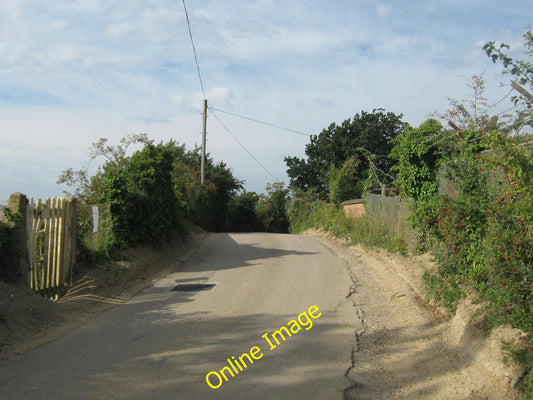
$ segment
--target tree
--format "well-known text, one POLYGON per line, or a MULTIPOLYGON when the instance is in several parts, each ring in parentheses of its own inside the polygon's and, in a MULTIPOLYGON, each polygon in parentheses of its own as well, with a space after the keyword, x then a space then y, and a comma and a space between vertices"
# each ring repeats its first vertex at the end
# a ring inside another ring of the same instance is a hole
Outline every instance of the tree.
POLYGON ((266 184, 267 195, 261 200, 257 206, 257 215, 262 224, 265 231, 270 232, 287 233, 290 225, 288 218, 286 209, 287 207, 289 189, 285 188, 284 182, 277 182, 272 184, 266 184))
POLYGON ((329 178, 329 201, 332 203, 338 203, 358 197, 362 190, 362 183, 355 178, 357 165, 360 161, 350 157, 344 164, 340 170, 332 166, 328 174, 329 178))
MULTIPOLYGON (((295 157, 286 157, 287 173, 290 178, 290 188, 306 191, 312 189, 323 199, 327 199, 330 190, 328 173, 331 167, 340 169, 348 159, 357 160, 353 173, 353 180, 358 181, 364 181, 368 177, 370 164, 367 156, 369 153, 377 156, 374 162, 378 170, 388 173, 394 161, 388 157, 393 145, 391 140, 403 130, 405 123, 401 121, 402 115, 396 115, 390 112, 385 113, 383 109, 378 109, 370 113, 364 112, 344 121, 341 125, 332 124, 318 135, 313 135, 306 147, 305 152, 308 159, 302 159, 295 157)), ((360 197, 362 190, 362 185, 355 195, 360 197)))
MULTIPOLYGON (((486 43, 483 48, 487 55, 495 63, 499 61, 503 63, 504 69, 503 73, 513 75, 517 81, 512 83, 512 87, 520 92, 520 96, 514 96, 513 100, 517 117, 511 128, 518 134, 523 126, 533 126, 533 95, 522 87, 524 86, 530 90, 533 90, 533 64, 529 61, 521 60, 517 60, 510 57, 507 52, 510 48, 506 43, 500 43, 498 47, 495 42, 491 41, 486 43)), ((524 42, 524 54, 533 58, 533 33, 530 28, 523 34, 524 42)))
MULTIPOLYGON (((145 133, 141 134, 134 134, 128 135, 121 139, 118 145, 115 146, 107 145, 108 139, 102 138, 97 142, 93 144, 89 151, 90 161, 103 156, 105 160, 104 169, 120 169, 125 167, 129 159, 127 156, 127 149, 133 144, 139 143, 145 145, 154 143, 145 133)), ((66 185, 75 189, 73 194, 65 192, 68 195, 75 195, 80 201, 88 204, 97 202, 101 185, 101 181, 104 171, 100 167, 94 176, 88 176, 88 169, 85 167, 75 172, 71 167, 63 171, 59 177, 57 183, 66 185)))
POLYGON ((450 97, 450 108, 443 114, 435 112, 431 116, 447 122, 450 127, 454 129, 458 136, 461 136, 461 132, 466 130, 477 131, 481 134, 503 127, 507 118, 510 117, 505 113, 493 114, 495 105, 488 104, 488 100, 485 96, 485 81, 484 74, 473 75, 467 85, 472 91, 471 97, 467 100, 457 100, 450 97))
POLYGON ((229 232, 253 232, 261 230, 261 224, 258 218, 256 211, 257 206, 261 198, 261 196, 254 192, 243 191, 243 193, 233 194, 228 205, 228 215, 226 223, 226 230, 229 232))
POLYGON ((202 187, 206 191, 207 199, 206 209, 202 210, 206 218, 204 228, 217 232, 225 231, 228 217, 230 199, 239 190, 243 189, 243 182, 237 180, 233 175, 232 171, 227 167, 225 163, 221 162, 219 164, 206 171, 206 185, 202 187))
POLYGON ((200 148, 196 148, 192 151, 187 151, 183 149, 176 156, 173 173, 174 188, 180 205, 185 211, 187 220, 191 223, 199 226, 204 229, 217 232, 226 230, 227 219, 229 218, 229 204, 232 198, 239 190, 243 189, 243 182, 236 179, 231 170, 222 162, 216 164, 209 155, 206 156, 205 171, 205 184, 200 186, 200 148))

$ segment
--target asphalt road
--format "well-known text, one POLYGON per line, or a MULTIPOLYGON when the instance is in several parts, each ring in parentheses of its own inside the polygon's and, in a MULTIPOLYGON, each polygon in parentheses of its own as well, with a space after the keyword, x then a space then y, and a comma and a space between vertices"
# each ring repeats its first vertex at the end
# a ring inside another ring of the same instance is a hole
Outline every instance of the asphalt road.
POLYGON ((354 313, 352 303, 345 298, 352 283, 343 262, 312 237, 304 236, 253 233, 249 234, 213 234, 200 250, 174 272, 126 304, 115 308, 88 325, 55 341, 16 358, 0 363, 0 399, 39 399, 156 399, 160 400, 227 399, 343 399, 343 389, 349 384, 344 375, 349 366, 354 336, 354 313), (182 292, 170 290, 182 283, 217 283, 211 290, 182 292))

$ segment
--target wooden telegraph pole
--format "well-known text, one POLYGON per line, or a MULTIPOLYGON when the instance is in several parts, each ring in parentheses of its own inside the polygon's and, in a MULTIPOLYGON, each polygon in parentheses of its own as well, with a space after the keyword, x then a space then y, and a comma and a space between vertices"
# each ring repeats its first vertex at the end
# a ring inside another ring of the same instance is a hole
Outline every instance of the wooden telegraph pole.
POLYGON ((517 90, 520 93, 525 97, 529 100, 528 101, 533 103, 533 95, 532 95, 515 81, 512 81, 511 85, 513 89, 517 90))
POLYGON ((203 116, 202 142, 201 153, 201 182, 202 186, 204 184, 205 176, 205 166, 206 144, 206 133, 207 111, 207 99, 204 99, 203 116))

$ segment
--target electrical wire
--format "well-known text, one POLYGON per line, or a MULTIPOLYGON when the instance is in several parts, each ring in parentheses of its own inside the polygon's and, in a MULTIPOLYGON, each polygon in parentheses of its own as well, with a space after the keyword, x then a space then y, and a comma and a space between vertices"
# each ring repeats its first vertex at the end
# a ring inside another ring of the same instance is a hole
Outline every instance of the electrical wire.
POLYGON ((206 97, 203 83, 198 62, 196 49, 194 43, 191 29, 190 24, 190 22, 185 1, 186 0, 182 0, 186 18, 188 29, 190 39, 192 46, 196 66, 200 83, 202 91, 203 96, 204 100, 206 97))
POLYGON ((262 121, 252 118, 241 115, 227 111, 222 110, 212 107, 208 107, 212 110, 213 110, 231 115, 244 119, 259 123, 270 126, 297 134, 307 136, 309 137, 313 135, 310 135, 310 134, 295 130, 288 128, 283 127, 275 124, 262 121))
POLYGON ((255 157, 237 138, 224 124, 219 118, 214 111, 214 109, 208 106, 209 112, 210 110, 212 114, 226 131, 226 132, 230 134, 237 143, 249 154, 252 159, 268 173, 271 177, 275 179, 276 182, 280 182, 280 179, 279 179, 274 175, 255 157))

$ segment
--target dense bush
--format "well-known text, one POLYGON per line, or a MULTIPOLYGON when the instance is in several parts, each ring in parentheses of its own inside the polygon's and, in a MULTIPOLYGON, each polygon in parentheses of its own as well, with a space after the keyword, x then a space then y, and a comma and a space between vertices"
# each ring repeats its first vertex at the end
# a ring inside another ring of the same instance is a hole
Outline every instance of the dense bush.
MULTIPOLYGON (((11 224, 0 221, 0 281, 7 282, 17 282, 20 277, 18 266, 19 261, 16 243, 15 244, 14 229, 11 224)), ((16 220, 18 216, 10 214, 8 209, 4 209, 5 214, 10 221, 16 220)))
POLYGON ((256 210, 261 198, 262 197, 254 192, 245 191, 238 194, 234 194, 231 198, 228 205, 228 214, 226 224, 226 230, 230 232, 249 232, 260 231, 263 227, 256 210))
POLYGON ((268 232, 272 232, 285 233, 289 232, 289 222, 286 209, 288 200, 289 189, 286 189, 283 182, 272 183, 266 186, 267 194, 261 198, 256 208, 256 213, 261 225, 261 230, 268 232))
POLYGON ((113 221, 113 230, 116 240, 125 245, 146 244, 157 245, 166 240, 184 233, 184 225, 174 189, 171 173, 174 165, 174 142, 163 145, 146 144, 142 150, 135 152, 123 167, 110 164, 104 166, 104 170, 99 201, 110 204, 113 221))
POLYGON ((498 322, 508 322, 515 326, 529 331, 533 330, 532 302, 533 208, 533 155, 526 137, 505 134, 465 130, 455 135, 455 140, 441 161, 438 157, 422 162, 419 156, 414 157, 404 150, 411 139, 415 148, 420 148, 420 138, 412 135, 413 130, 407 130, 404 137, 399 137, 393 153, 401 154, 398 169, 398 184, 403 193, 414 196, 417 200, 413 210, 412 222, 426 235, 420 239, 428 246, 432 248, 438 263, 437 275, 426 275, 426 281, 434 297, 441 301, 453 311, 466 290, 474 288, 491 307, 498 322), (423 177, 418 181, 411 180, 409 176, 423 177), (441 179, 436 179, 438 171, 441 179))
POLYGON ((85 261, 90 262, 103 257, 112 257, 126 246, 144 244, 158 245, 164 241, 186 234, 188 225, 197 225, 207 230, 218 232, 234 227, 241 230, 255 230, 259 228, 257 221, 246 221, 237 214, 244 204, 246 196, 238 201, 237 193, 244 185, 234 177, 230 169, 223 163, 215 164, 208 155, 205 165, 205 185, 200 185, 200 149, 188 150, 172 141, 155 145, 145 134, 127 136, 116 146, 109 146, 106 139, 100 139, 90 150, 91 158, 102 156, 106 160, 94 176, 89 177, 86 168, 76 172, 69 168, 60 176, 59 181, 75 188, 75 193, 81 200, 78 225, 80 256, 85 261), (111 225, 97 235, 91 234, 92 222, 87 205, 97 204, 110 212, 111 225), (126 150, 131 144, 141 144, 142 148, 128 157, 126 150))
POLYGON ((447 142, 442 140, 444 131, 442 125, 434 119, 429 119, 423 123, 417 128, 406 126, 405 131, 392 140, 395 144, 389 156, 399 162, 390 169, 397 174, 396 176, 395 185, 399 186, 403 195, 416 199, 427 198, 435 193, 438 188, 438 183, 436 177, 437 172, 440 165, 444 159, 444 153, 447 148, 447 142))

